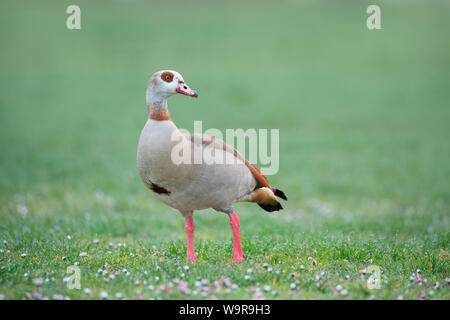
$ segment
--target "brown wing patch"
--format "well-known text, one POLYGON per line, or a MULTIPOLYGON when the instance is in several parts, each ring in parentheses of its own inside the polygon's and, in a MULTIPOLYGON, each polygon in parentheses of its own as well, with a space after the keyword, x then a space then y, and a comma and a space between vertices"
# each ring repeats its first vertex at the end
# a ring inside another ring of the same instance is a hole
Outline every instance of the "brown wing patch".
POLYGON ((252 164, 247 160, 234 148, 223 141, 219 139, 215 139, 214 137, 205 135, 201 135, 189 134, 189 137, 192 143, 200 143, 206 146, 212 143, 215 148, 220 148, 229 153, 233 154, 234 157, 244 162, 246 166, 247 166, 257 182, 260 189, 264 187, 268 188, 273 191, 274 190, 269 184, 268 180, 256 166, 252 164))
POLYGON ((245 160, 245 163, 251 172, 260 187, 266 187, 270 189, 272 189, 269 184, 268 180, 255 165, 251 164, 248 160, 245 160))
POLYGON ((265 187, 261 188, 259 188, 254 191, 251 193, 249 201, 251 202, 255 202, 261 204, 265 204, 274 205, 278 203, 278 202, 275 196, 271 190, 265 187))
POLYGON ((211 136, 201 135, 189 134, 191 142, 194 143, 200 143, 205 146, 209 146, 213 141, 214 143, 215 137, 211 136))
POLYGON ((161 79, 164 81, 169 83, 172 82, 173 78, 174 78, 174 74, 171 72, 166 71, 161 74, 161 79))

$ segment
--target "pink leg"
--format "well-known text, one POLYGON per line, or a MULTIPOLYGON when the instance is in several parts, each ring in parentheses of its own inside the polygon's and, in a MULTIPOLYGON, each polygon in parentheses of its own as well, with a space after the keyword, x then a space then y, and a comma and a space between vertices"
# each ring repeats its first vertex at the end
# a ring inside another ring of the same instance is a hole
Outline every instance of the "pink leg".
POLYGON ((194 246, 194 222, 192 216, 189 216, 185 218, 185 228, 187 236, 187 259, 192 262, 198 262, 198 260, 195 255, 194 246))
POLYGON ((232 214, 229 214, 230 221, 230 225, 232 229, 233 237, 233 258, 232 262, 242 262, 246 257, 244 253, 242 251, 240 237, 240 223, 239 218, 236 213, 233 212, 232 214))

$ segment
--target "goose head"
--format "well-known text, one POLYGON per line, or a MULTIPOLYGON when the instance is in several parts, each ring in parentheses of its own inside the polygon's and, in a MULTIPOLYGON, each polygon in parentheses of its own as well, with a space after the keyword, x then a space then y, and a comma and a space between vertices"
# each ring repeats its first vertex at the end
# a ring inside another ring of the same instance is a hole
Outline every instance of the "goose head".
POLYGON ((184 80, 182 76, 178 72, 171 70, 164 70, 154 73, 151 77, 148 85, 147 92, 147 103, 152 102, 159 102, 165 100, 174 94, 181 94, 192 97, 198 97, 198 94, 187 85, 184 80))

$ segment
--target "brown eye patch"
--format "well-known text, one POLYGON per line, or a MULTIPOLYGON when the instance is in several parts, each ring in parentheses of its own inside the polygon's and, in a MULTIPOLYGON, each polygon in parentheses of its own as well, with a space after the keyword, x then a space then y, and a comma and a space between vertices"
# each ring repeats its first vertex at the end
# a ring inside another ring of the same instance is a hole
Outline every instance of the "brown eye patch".
POLYGON ((166 71, 161 74, 161 79, 164 81, 169 83, 172 82, 174 76, 173 73, 166 71))

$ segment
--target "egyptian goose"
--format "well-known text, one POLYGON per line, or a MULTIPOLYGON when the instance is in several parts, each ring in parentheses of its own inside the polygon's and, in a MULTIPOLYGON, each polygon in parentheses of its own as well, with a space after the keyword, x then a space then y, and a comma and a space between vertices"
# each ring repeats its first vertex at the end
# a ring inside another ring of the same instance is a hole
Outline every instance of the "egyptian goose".
POLYGON ((210 208, 228 214, 233 236, 233 257, 232 262, 241 262, 246 257, 241 248, 240 233, 240 221, 233 208, 234 203, 240 201, 254 202, 267 211, 276 211, 283 208, 275 196, 288 200, 283 192, 270 186, 267 179, 258 168, 249 162, 234 148, 222 141, 213 137, 199 134, 184 134, 179 131, 169 115, 167 99, 176 93, 192 97, 199 96, 184 81, 182 76, 176 71, 166 70, 157 72, 150 77, 146 93, 146 101, 148 108, 149 116, 140 136, 137 155, 137 166, 141 177, 146 186, 163 202, 169 206, 179 210, 185 219, 185 229, 187 236, 187 259, 192 262, 197 262, 194 247, 194 232, 193 211, 210 208), (200 146, 203 150, 200 163, 193 161, 174 161, 174 155, 185 153, 192 160, 200 146), (221 158, 231 160, 231 162, 216 161, 221 158))

